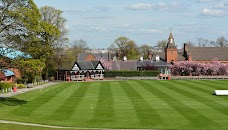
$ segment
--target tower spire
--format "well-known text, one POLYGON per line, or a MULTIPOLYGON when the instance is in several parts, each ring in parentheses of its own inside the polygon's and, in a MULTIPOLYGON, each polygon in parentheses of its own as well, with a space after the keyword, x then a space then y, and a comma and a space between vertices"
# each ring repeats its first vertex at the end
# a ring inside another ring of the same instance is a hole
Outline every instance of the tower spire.
POLYGON ((172 28, 170 28, 170 34, 168 40, 168 42, 166 48, 175 48, 174 38, 172 32, 172 28))

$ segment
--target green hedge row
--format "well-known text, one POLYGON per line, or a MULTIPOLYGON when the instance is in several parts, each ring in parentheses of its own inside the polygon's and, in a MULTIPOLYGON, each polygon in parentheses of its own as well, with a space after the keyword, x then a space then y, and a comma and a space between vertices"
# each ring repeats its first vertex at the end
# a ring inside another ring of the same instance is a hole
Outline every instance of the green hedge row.
POLYGON ((13 84, 12 83, 4 82, 0 82, 0 89, 12 88, 13 86, 13 84))
POLYGON ((18 89, 25 88, 27 87, 23 84, 14 84, 14 87, 15 85, 18 89))
POLYGON ((141 77, 152 77, 157 76, 161 73, 158 71, 106 71, 104 74, 105 77, 115 77, 119 76, 126 77, 138 77, 136 76, 141 77))
POLYGON ((27 87, 23 84, 14 84, 7 82, 0 82, 0 90, 3 89, 16 87, 20 89, 21 88, 25 88, 27 87))

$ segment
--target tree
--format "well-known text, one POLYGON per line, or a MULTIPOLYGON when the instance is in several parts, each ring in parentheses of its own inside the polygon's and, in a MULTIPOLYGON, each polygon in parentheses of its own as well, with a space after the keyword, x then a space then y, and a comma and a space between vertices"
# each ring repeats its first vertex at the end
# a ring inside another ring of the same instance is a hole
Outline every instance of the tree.
MULTIPOLYGON (((45 70, 46 80, 48 77, 49 68, 54 68, 54 63, 55 63, 53 58, 56 50, 61 47, 62 43, 68 39, 65 37, 66 31, 63 26, 66 21, 61 17, 62 11, 58 10, 54 13, 45 13, 45 10, 42 14, 46 16, 42 16, 38 9, 33 0, 4 0, 3 2, 2 9, 5 6, 9 9, 2 13, 5 13, 3 17, 7 16, 7 20, 2 20, 6 27, 1 30, 5 30, 0 34, 4 34, 3 40, 7 42, 7 48, 13 48, 14 50, 18 50, 22 52, 29 57, 36 59, 39 59, 45 62, 46 66, 45 70)), ((44 9, 49 9, 48 7, 44 9)))
POLYGON ((96 60, 100 61, 102 65, 103 65, 106 70, 110 70, 112 67, 112 62, 100 57, 97 57, 96 60))
POLYGON ((17 50, 18 45, 22 40, 22 38, 25 39, 28 37, 29 33, 30 30, 34 30, 33 31, 38 29, 39 19, 36 18, 40 16, 39 15, 38 10, 32 0, 0 0, 0 47, 3 48, 1 52, 7 53, 11 53, 16 48, 17 50))
POLYGON ((68 31, 65 26, 65 25, 67 21, 62 15, 63 11, 60 10, 50 6, 45 6, 40 8, 41 17, 42 21, 46 22, 53 25, 54 26, 60 31, 60 35, 57 37, 52 37, 51 41, 53 42, 53 46, 55 49, 62 48, 66 46, 65 43, 69 42, 68 41, 67 35, 68 31))
POLYGON ((165 40, 160 40, 162 41, 158 41, 156 44, 155 48, 159 49, 160 50, 164 51, 167 45, 167 42, 169 41, 165 40))
POLYGON ((183 61, 175 62, 174 65, 171 66, 171 74, 177 76, 175 75, 187 76, 192 75, 192 76, 209 75, 228 75, 228 65, 226 64, 221 63, 215 59, 209 63, 202 63, 191 61, 183 61))
POLYGON ((29 81, 30 82, 35 82, 40 79, 41 79, 41 75, 42 71, 45 66, 44 62, 38 59, 34 59, 30 58, 28 59, 21 58, 17 58, 19 59, 14 60, 14 62, 13 62, 16 68, 18 68, 21 73, 22 78, 26 81, 25 82, 29 81))
POLYGON ((51 27, 53 30, 54 28, 56 32, 60 32, 57 34, 46 36, 45 41, 47 41, 47 44, 49 44, 50 49, 52 52, 53 53, 49 56, 46 55, 46 67, 45 69, 46 73, 45 75, 46 79, 50 76, 54 76, 49 74, 49 71, 53 71, 54 69, 58 67, 60 59, 58 58, 60 57, 64 54, 61 53, 63 52, 65 47, 66 47, 66 43, 68 43, 68 39, 66 35, 67 35, 68 31, 65 27, 66 19, 62 17, 62 15, 63 11, 60 10, 50 6, 45 6, 40 8, 41 19, 42 21, 51 25, 55 27, 51 27))
POLYGON ((212 44, 216 47, 227 47, 228 45, 228 40, 223 37, 219 37, 220 38, 217 38, 215 42, 212 42, 215 44, 212 44))
POLYGON ((86 41, 81 39, 82 40, 77 40, 73 41, 73 43, 69 45, 69 47, 65 49, 60 57, 59 61, 58 62, 58 67, 60 67, 69 68, 69 66, 73 66, 74 62, 78 60, 77 57, 78 59, 78 54, 80 53, 87 52, 85 51, 90 49, 89 48, 86 41))
POLYGON ((213 45, 213 41, 207 40, 209 39, 198 38, 198 47, 209 47, 212 43, 213 45))
POLYGON ((143 56, 144 59, 148 59, 148 50, 149 52, 152 48, 153 50, 153 47, 146 44, 142 44, 144 45, 139 46, 139 52, 141 56, 143 56))
POLYGON ((195 47, 195 44, 193 42, 189 41, 188 40, 185 44, 189 47, 195 47))
POLYGON ((138 48, 136 44, 133 40, 130 40, 127 44, 126 51, 126 55, 128 59, 139 59, 139 53, 138 48))
POLYGON ((126 37, 122 36, 122 37, 117 38, 114 42, 109 48, 111 48, 111 50, 117 52, 117 56, 119 59, 123 59, 124 56, 127 56, 128 59, 137 59, 139 55, 138 48, 136 44, 133 40, 131 40, 126 37))

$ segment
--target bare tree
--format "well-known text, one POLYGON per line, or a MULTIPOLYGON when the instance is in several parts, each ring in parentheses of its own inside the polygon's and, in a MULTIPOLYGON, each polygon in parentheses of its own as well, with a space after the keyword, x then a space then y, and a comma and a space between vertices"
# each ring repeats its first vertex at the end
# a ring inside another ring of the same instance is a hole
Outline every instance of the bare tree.
POLYGON ((214 41, 214 46, 217 47, 227 47, 228 46, 228 42, 227 38, 226 40, 223 36, 218 38, 217 38, 215 43, 214 41))
POLYGON ((209 47, 212 43, 214 41, 207 40, 209 39, 198 38, 198 47, 209 47))
POLYGON ((189 41, 188 40, 185 44, 189 46, 187 47, 195 47, 195 44, 193 42, 189 41))

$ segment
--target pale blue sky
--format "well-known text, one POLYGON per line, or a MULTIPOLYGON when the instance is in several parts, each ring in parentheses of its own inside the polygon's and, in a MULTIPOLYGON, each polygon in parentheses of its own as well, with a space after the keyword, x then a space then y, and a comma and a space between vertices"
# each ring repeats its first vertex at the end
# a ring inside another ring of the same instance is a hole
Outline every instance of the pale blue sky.
POLYGON ((139 45, 146 44, 153 46, 160 40, 163 40, 168 38, 170 31, 170 27, 172 28, 172 32, 175 39, 175 42, 180 48, 184 42, 191 41, 197 44, 197 38, 203 38, 211 40, 216 40, 216 38, 223 36, 228 39, 228 0, 34 0, 34 1, 38 7, 46 6, 52 6, 63 11, 63 17, 68 20, 66 26, 69 30, 69 37, 71 41, 82 39, 86 41, 91 48, 108 48, 114 41, 114 40, 121 36, 125 36, 134 41, 139 45))

